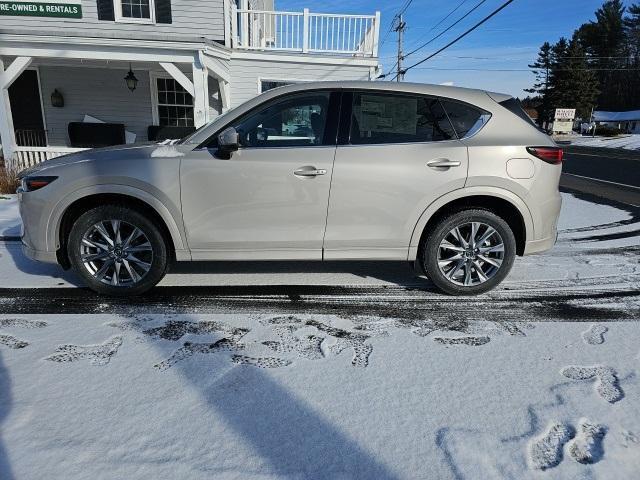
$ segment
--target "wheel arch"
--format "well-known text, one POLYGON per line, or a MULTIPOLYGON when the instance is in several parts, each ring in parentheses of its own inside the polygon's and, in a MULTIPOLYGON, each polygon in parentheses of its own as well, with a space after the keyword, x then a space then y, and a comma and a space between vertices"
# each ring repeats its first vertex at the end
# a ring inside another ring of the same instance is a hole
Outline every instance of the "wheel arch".
POLYGON ((66 249, 66 241, 73 222, 83 213, 99 205, 112 204, 117 204, 133 208, 153 218, 160 228, 167 241, 167 246, 173 259, 182 260, 189 259, 188 251, 182 225, 177 223, 171 211, 159 200, 147 192, 132 187, 100 185, 89 189, 81 189, 68 196, 56 206, 51 216, 47 230, 48 234, 47 243, 53 245, 58 257, 58 261, 64 268, 69 266, 66 249))
POLYGON ((441 197, 426 208, 416 224, 411 237, 408 255, 408 260, 413 262, 418 258, 419 250, 423 237, 432 225, 451 212, 466 208, 480 208, 489 210, 497 214, 507 222, 513 231, 516 238, 517 254, 523 255, 527 240, 533 238, 534 230, 532 216, 524 201, 511 192, 497 188, 479 188, 463 189, 441 197))

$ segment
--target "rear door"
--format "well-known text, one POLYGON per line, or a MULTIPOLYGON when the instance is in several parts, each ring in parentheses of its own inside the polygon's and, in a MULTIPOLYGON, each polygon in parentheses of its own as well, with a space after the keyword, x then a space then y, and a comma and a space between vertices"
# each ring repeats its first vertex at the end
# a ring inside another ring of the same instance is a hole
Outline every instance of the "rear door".
POLYGON ((418 219, 427 206, 443 194, 463 187, 467 178, 468 158, 466 146, 459 140, 438 98, 415 94, 369 91, 365 90, 344 94, 340 138, 335 159, 324 246, 324 259, 353 258, 406 259, 411 234, 418 219))

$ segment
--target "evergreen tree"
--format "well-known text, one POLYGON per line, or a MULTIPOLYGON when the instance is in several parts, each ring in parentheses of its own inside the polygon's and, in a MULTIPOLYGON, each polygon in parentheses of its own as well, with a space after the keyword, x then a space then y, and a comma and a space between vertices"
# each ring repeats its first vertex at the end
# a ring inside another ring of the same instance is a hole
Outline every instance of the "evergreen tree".
POLYGON ((535 76, 535 81, 533 87, 529 89, 525 89, 526 92, 535 94, 541 99, 536 108, 538 115, 538 125, 543 126, 551 120, 550 102, 550 98, 548 90, 550 73, 552 66, 552 47, 549 42, 545 42, 540 48, 537 60, 533 64, 527 65, 532 69, 535 76))

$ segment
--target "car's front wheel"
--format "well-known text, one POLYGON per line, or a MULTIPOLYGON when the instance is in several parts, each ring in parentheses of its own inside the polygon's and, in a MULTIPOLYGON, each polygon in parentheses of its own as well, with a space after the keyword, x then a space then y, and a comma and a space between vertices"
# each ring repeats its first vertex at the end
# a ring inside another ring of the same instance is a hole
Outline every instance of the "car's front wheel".
POLYGON ((147 218, 138 211, 123 206, 106 205, 91 209, 80 216, 72 226, 67 246, 69 258, 74 269, 86 282, 91 289, 102 294, 117 296, 128 296, 141 294, 152 288, 164 277, 168 264, 167 246, 161 231, 147 218))
POLYGON ((490 211, 478 209, 470 209, 453 213, 439 220, 425 237, 421 248, 423 268, 432 282, 444 292, 453 295, 473 295, 487 292, 499 284, 511 270, 516 254, 516 244, 514 234, 505 220, 490 211))

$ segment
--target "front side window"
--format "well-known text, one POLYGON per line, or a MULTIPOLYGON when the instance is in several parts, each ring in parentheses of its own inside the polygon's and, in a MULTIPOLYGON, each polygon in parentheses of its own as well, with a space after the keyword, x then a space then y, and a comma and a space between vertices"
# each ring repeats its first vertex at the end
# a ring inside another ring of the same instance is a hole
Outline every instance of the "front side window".
POLYGON ((125 21, 153 22, 153 0, 117 0, 115 5, 117 10, 117 14, 118 19, 125 21))
POLYGON ((240 146, 246 148, 262 148, 323 145, 330 96, 329 92, 315 92, 311 94, 296 95, 273 103, 265 108, 244 118, 235 126, 240 138, 240 146))
POLYGON ((471 136, 481 129, 488 121, 492 117, 490 113, 467 104, 451 100, 442 99, 442 104, 448 115, 452 123, 459 138, 463 138, 471 136))
POLYGON ((157 100, 158 116, 159 125, 164 126, 194 126, 194 115, 193 98, 176 80, 167 78, 157 78, 156 81, 158 99, 157 100))
POLYGON ((437 98, 401 94, 373 93, 355 93, 353 99, 350 139, 350 144, 381 144, 427 142, 455 139, 455 134, 437 98))

